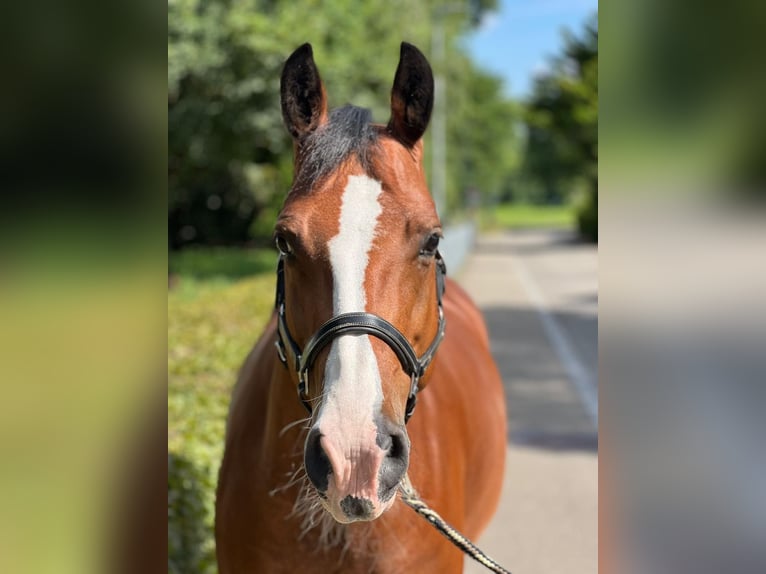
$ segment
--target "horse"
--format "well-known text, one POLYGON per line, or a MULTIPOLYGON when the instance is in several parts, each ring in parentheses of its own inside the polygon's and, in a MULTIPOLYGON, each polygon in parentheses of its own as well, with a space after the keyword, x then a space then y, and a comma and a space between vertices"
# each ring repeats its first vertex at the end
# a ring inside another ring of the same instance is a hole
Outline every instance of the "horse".
POLYGON ((433 108, 434 82, 429 62, 416 47, 403 42, 391 92, 391 117, 387 125, 372 123, 370 111, 349 105, 328 112, 327 96, 309 44, 302 45, 285 62, 281 77, 281 112, 294 146, 293 183, 274 227, 279 256, 276 311, 245 361, 232 394, 216 497, 215 534, 220 574, 311 572, 340 573, 462 572, 464 555, 401 501, 397 490, 407 479, 436 511, 469 537, 477 537, 489 523, 499 500, 505 459, 506 417, 504 394, 481 313, 458 284, 446 279, 438 245, 443 231, 425 180, 422 140, 433 108))

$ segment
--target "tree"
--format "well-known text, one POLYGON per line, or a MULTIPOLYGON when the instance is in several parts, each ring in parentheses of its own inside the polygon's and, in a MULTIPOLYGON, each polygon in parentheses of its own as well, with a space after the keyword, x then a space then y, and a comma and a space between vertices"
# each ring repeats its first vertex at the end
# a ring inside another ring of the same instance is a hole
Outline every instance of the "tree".
MULTIPOLYGON (((448 122, 448 170, 449 176, 448 195, 453 208, 464 205, 466 201, 464 194, 470 190, 479 195, 484 204, 496 203, 508 181, 517 170, 518 156, 518 141, 513 128, 519 114, 517 105, 503 95, 503 85, 500 79, 476 68, 466 57, 462 63, 463 68, 453 72, 454 78, 450 78, 448 122)), ((458 65, 453 58, 452 67, 458 65)))
POLYGON ((582 182, 586 189, 587 198, 580 214, 580 227, 583 234, 595 240, 597 236, 598 95, 598 24, 595 15, 586 25, 581 37, 566 33, 563 54, 554 61, 553 71, 536 79, 533 94, 526 106, 525 119, 527 134, 524 162, 524 170, 527 175, 540 183, 544 190, 544 199, 549 202, 561 201, 577 181, 582 182))

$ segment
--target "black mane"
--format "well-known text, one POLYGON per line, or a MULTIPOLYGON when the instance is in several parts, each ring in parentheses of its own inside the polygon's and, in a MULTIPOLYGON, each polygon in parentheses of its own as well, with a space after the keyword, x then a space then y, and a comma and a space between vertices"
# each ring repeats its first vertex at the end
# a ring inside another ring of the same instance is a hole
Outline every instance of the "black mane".
POLYGON ((377 132, 371 124, 372 118, 370 110, 351 105, 346 105, 330 112, 328 122, 307 137, 302 144, 304 153, 298 178, 305 183, 310 183, 322 177, 340 165, 345 159, 354 153, 364 169, 369 169, 370 149, 377 143, 377 132))

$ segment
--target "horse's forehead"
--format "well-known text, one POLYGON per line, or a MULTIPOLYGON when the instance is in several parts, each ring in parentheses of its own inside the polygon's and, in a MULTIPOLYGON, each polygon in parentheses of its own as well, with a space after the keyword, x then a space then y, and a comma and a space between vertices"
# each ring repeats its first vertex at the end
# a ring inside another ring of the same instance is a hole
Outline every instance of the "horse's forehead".
POLYGON ((294 212, 303 209, 323 219, 329 211, 339 215, 342 198, 351 184, 359 178, 367 178, 379 183, 385 194, 380 198, 392 211, 398 208, 408 210, 410 201, 416 199, 416 194, 425 192, 423 183, 419 179, 419 170, 406 156, 406 151, 402 154, 388 155, 384 157, 375 157, 371 169, 365 169, 354 159, 349 160, 314 184, 312 188, 303 192, 294 193, 294 201, 288 201, 294 212))
POLYGON ((399 143, 387 138, 380 141, 378 148, 378 153, 374 155, 373 164, 375 173, 382 182, 384 186, 403 193, 403 197, 415 199, 418 195, 427 193, 421 164, 413 153, 405 148, 399 143))
POLYGON ((294 221, 301 231, 319 246, 327 242, 339 232, 342 203, 353 199, 350 194, 358 193, 358 184, 360 180, 368 179, 380 185, 382 191, 376 200, 380 205, 381 211, 377 222, 385 222, 386 232, 397 227, 396 223, 405 224, 407 220, 420 217, 427 218, 433 209, 421 167, 411 153, 396 142, 381 138, 369 158, 369 164, 364 166, 354 157, 350 157, 307 189, 292 191, 283 211, 283 216, 294 221))

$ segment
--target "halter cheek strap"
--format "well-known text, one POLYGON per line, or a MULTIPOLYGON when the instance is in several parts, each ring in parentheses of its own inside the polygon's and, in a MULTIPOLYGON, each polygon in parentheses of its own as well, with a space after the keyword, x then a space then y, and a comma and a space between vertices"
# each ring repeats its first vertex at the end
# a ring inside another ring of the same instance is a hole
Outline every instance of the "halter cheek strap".
POLYGON ((292 354, 294 370, 298 373, 298 395, 304 406, 311 415, 312 410, 309 400, 308 392, 309 372, 318 354, 334 339, 345 334, 365 334, 374 336, 384 342, 393 350, 400 362, 404 371, 411 377, 411 386, 405 413, 405 422, 409 421, 416 404, 419 381, 431 362, 444 336, 446 323, 443 311, 442 300, 445 287, 446 266, 438 251, 435 256, 436 264, 437 299, 439 318, 436 336, 422 356, 418 357, 413 347, 405 336, 391 323, 379 316, 364 312, 356 312, 340 314, 325 322, 309 340, 303 352, 290 333, 286 322, 285 311, 284 260, 280 257, 277 270, 276 308, 278 316, 278 336, 275 345, 281 362, 288 367, 288 354, 292 354))

